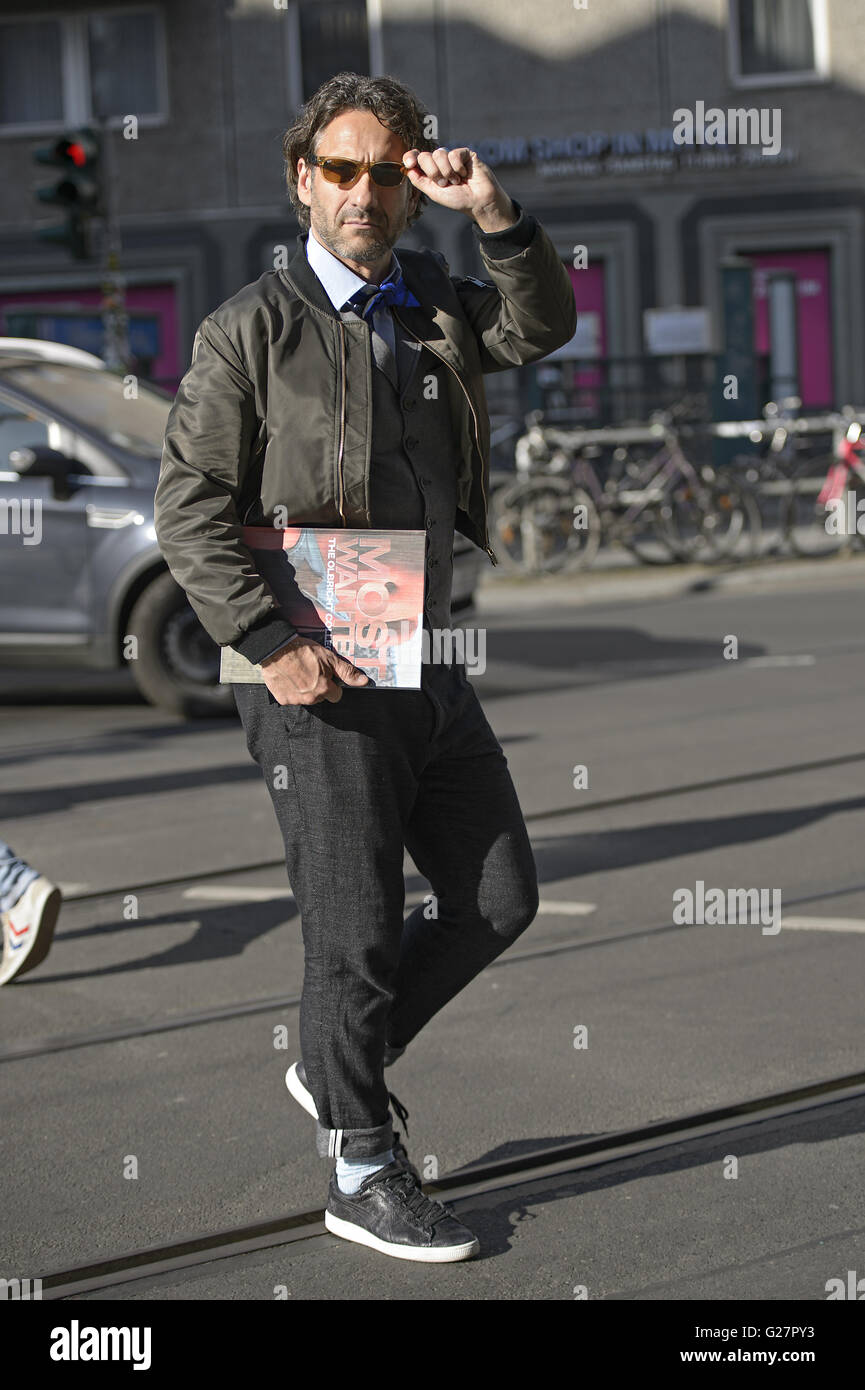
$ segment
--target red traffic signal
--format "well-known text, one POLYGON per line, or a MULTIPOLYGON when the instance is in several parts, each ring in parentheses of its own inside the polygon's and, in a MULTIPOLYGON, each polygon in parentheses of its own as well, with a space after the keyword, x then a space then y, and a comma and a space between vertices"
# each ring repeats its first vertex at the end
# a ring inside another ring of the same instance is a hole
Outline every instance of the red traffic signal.
POLYGON ((92 168, 98 163, 99 155, 98 141, 91 131, 80 131, 60 138, 48 146, 44 146, 34 151, 34 160, 39 163, 81 171, 92 168))
POLYGON ((88 155, 83 144, 79 141, 63 141, 65 158, 72 161, 76 166, 81 167, 87 163, 88 155))
POLYGON ((36 235, 39 239, 67 245, 76 258, 86 258, 89 217, 103 214, 103 194, 100 171, 100 146, 96 133, 88 128, 70 132, 33 152, 34 161, 42 165, 49 165, 63 172, 50 185, 35 188, 34 193, 39 202, 62 207, 68 216, 65 224, 36 228, 36 235))

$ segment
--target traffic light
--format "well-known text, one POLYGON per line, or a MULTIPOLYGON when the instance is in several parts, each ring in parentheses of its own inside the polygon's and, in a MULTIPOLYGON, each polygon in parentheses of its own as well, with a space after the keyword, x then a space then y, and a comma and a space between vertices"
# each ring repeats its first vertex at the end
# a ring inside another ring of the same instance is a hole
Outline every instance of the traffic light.
POLYGON ((66 215, 65 222, 35 229, 37 238, 57 244, 67 245, 76 259, 87 259, 90 253, 88 232, 91 217, 104 215, 100 165, 100 143, 96 132, 88 128, 64 135, 50 145, 39 148, 32 154, 36 163, 55 167, 62 171, 52 184, 37 188, 34 193, 39 201, 64 208, 66 215))

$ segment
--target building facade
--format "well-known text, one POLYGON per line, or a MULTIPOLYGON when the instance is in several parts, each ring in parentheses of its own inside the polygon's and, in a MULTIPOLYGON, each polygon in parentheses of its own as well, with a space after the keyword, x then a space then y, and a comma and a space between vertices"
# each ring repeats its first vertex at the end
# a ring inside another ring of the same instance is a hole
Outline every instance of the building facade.
MULTIPOLYGON (((390 74, 408 83, 436 118, 440 144, 471 146, 490 164, 509 193, 542 221, 569 267, 580 314, 577 337, 553 363, 488 378, 492 408, 530 404, 545 387, 577 418, 640 411, 659 382, 675 389, 696 380, 724 345, 723 268, 730 262, 751 266, 753 344, 763 395, 796 394, 808 410, 865 402, 865 327, 863 321, 865 154, 858 138, 865 112, 865 33, 860 0, 537 0, 531 7, 490 0, 178 0, 171 3, 45 6, 0 0, 0 179, 6 194, 0 214, 0 335, 49 337, 100 351, 101 269, 36 239, 35 227, 53 214, 35 200, 34 149, 101 114, 108 128, 108 173, 120 229, 132 348, 140 371, 172 391, 187 365, 195 328, 208 311, 291 252, 298 230, 285 193, 280 137, 300 104, 324 78, 341 69, 390 74), (616 372, 636 386, 633 399, 604 392, 616 372)), ((403 244, 441 249, 455 272, 482 274, 468 220, 429 206, 403 244)))

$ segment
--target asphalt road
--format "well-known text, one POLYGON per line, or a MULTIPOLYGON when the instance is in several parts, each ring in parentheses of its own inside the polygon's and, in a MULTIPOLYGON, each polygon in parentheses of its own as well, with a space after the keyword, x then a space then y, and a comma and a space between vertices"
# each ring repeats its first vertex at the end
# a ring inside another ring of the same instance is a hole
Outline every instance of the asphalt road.
MULTIPOLYGON (((862 1022, 865 963, 865 726, 862 715, 865 645, 861 567, 796 567, 795 573, 688 592, 639 573, 624 585, 498 583, 482 591, 477 621, 487 632, 487 669, 474 682, 506 753, 527 815, 540 874, 542 911, 520 941, 440 1014, 387 1076, 409 1112, 409 1152, 431 1173, 446 1174, 543 1147, 669 1120, 865 1070, 862 1022), (781 931, 757 923, 673 925, 675 894, 710 886, 780 891, 781 931), (586 766, 588 786, 574 787, 576 766, 586 766)), ((0 834, 67 892, 54 947, 44 966, 0 993, 0 1073, 5 1084, 0 1277, 34 1277, 99 1258, 324 1206, 329 1163, 315 1156, 312 1123, 285 1092, 283 1073, 295 1056, 303 955, 269 798, 234 720, 188 725, 141 704, 125 678, 0 672, 0 834), (289 1047, 274 1046, 283 1024, 289 1047)), ((865 1101, 854 1099, 547 1179, 519 1179, 456 1205, 482 1241, 479 1259, 442 1268, 395 1261, 327 1235, 128 1283, 82 1298, 271 1300, 277 1287, 296 1299, 572 1300, 581 1285, 594 1300, 825 1300, 825 1281, 865 1267, 861 1141, 865 1101)), ((407 861, 409 894, 426 887, 407 861)))

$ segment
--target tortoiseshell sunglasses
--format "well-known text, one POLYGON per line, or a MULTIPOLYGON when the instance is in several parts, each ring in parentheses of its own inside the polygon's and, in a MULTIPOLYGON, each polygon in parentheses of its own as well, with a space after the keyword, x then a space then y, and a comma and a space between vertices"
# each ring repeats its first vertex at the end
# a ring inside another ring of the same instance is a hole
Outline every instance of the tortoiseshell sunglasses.
POLYGON ((324 179, 335 184, 353 185, 364 171, 369 171, 374 182, 383 187, 396 187, 404 180, 407 171, 401 163, 382 161, 370 163, 357 161, 339 157, 321 157, 309 155, 306 162, 319 168, 324 179))

